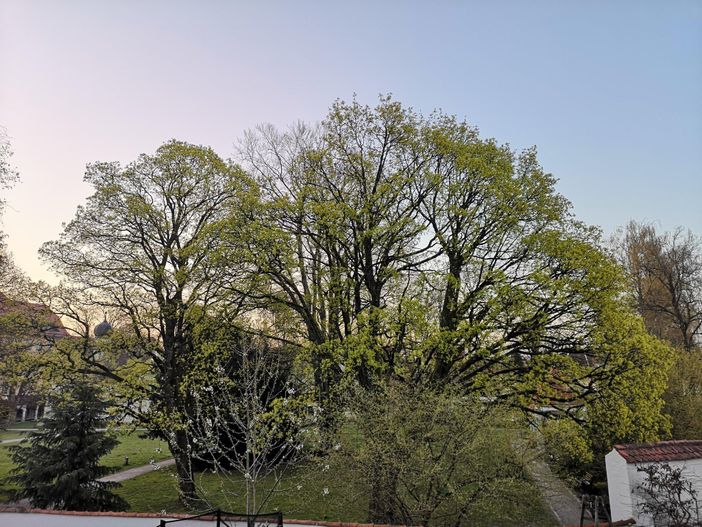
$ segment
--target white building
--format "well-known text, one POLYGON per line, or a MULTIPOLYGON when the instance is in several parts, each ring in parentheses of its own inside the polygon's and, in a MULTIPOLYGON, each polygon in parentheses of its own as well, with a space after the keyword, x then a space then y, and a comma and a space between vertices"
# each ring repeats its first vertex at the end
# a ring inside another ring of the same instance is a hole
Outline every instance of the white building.
POLYGON ((678 440, 676 441, 665 441, 652 444, 635 444, 615 445, 614 449, 605 456, 611 516, 612 521, 635 519, 637 526, 651 527, 654 523, 651 518, 642 513, 641 506, 643 500, 639 488, 646 478, 645 474, 638 469, 655 464, 665 463, 674 469, 681 469, 686 479, 691 482, 698 494, 698 498, 702 500, 702 440, 678 440))

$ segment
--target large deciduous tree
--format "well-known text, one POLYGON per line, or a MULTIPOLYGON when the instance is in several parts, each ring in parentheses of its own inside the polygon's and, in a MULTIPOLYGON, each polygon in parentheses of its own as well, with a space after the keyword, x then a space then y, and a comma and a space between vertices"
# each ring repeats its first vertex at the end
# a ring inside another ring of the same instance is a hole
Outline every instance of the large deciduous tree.
POLYGON ((700 338, 702 334, 702 241, 690 231, 679 228, 672 232, 659 233, 653 224, 643 224, 632 221, 623 229, 618 241, 618 250, 620 259, 630 275, 638 309, 645 321, 648 330, 653 334, 668 341, 674 346, 689 351, 700 346, 700 338))
POLYGON ((680 227, 671 232, 659 232, 653 224, 639 223, 632 221, 623 228, 615 242, 618 257, 628 273, 636 307, 642 317, 649 332, 676 347, 675 361, 671 369, 668 385, 664 397, 666 404, 665 410, 671 416, 673 437, 679 439, 693 439, 702 437, 702 428, 699 417, 702 407, 702 377, 700 370, 702 359, 702 242, 699 237, 680 227))
MULTIPOLYGON (((308 350, 321 403, 337 383, 330 382, 346 375, 371 389, 394 377, 433 388, 457 385, 465 393, 478 393, 531 412, 571 419, 591 452, 602 453, 617 439, 654 440, 667 429, 661 401, 670 350, 647 334, 628 302, 626 277, 613 258, 601 249, 600 233, 573 218, 569 202, 555 191, 555 178, 540 167, 534 148, 519 152, 479 135, 477 129, 442 113, 423 118, 386 97, 375 108, 337 101, 318 129, 298 126, 281 133, 268 125, 248 134, 242 149, 245 164, 259 184, 261 200, 246 229, 229 234, 251 265, 246 280, 238 284, 240 291, 285 324, 266 327, 277 337, 294 339, 308 350)), ((375 480, 370 507, 378 519, 387 505, 390 477, 375 480)))
POLYGON ((398 376, 409 380, 459 384, 467 391, 491 392, 494 397, 507 399, 531 412, 552 404, 571 415, 625 369, 649 362, 624 359, 635 339, 610 330, 617 318, 632 315, 622 295, 627 283, 614 261, 601 250, 599 233, 574 219, 568 201, 555 191, 555 178, 543 171, 532 148, 518 154, 506 145, 479 138, 478 130, 441 113, 424 118, 385 97, 376 108, 338 101, 317 130, 298 126, 285 133, 265 126, 249 134, 242 150, 245 163, 260 184, 261 201, 245 232, 231 233, 252 264, 245 291, 264 309, 297 317, 305 331, 295 336, 308 345, 320 394, 328 391, 328 379, 350 372, 366 387, 385 377, 398 376), (604 343, 600 337, 603 332, 620 340, 604 343))
POLYGON ((381 312, 403 295, 401 283, 416 267, 419 259, 435 257, 430 249, 434 240, 420 240, 423 229, 412 191, 413 181, 420 177, 423 159, 416 154, 419 119, 396 102, 384 98, 377 109, 336 101, 319 130, 299 126, 284 134, 266 126, 248 135, 242 150, 245 161, 261 186, 262 208, 246 245, 254 265, 253 281, 264 275, 268 279, 261 288, 251 288, 266 305, 287 308, 297 315, 305 328, 304 338, 315 347, 312 354, 316 380, 321 392, 326 392, 329 376, 337 375, 342 361, 352 365, 359 381, 369 387, 373 371, 382 363, 393 365, 395 346, 381 346, 381 312), (330 350, 341 350, 336 344, 359 335, 368 336, 363 346, 347 346, 341 358, 330 350))
POLYGON ((148 412, 138 413, 137 417, 157 431, 167 429, 174 431, 166 436, 175 457, 181 496, 185 502, 196 498, 186 426, 189 400, 181 385, 190 368, 194 352, 193 329, 210 306, 218 302, 231 269, 218 255, 226 213, 240 206, 248 189, 248 181, 239 168, 217 156, 211 149, 172 140, 159 148, 154 155, 143 155, 126 167, 115 163, 96 163, 88 166, 85 179, 95 191, 78 210, 74 219, 66 225, 59 239, 45 244, 40 252, 70 284, 79 289, 84 302, 115 312, 123 318, 128 332, 119 336, 130 361, 125 368, 105 363, 105 354, 96 352, 96 345, 89 337, 89 325, 71 303, 53 306, 57 311, 83 323, 82 341, 67 344, 67 353, 78 354, 82 372, 99 375, 124 386, 132 398, 150 399, 148 412))

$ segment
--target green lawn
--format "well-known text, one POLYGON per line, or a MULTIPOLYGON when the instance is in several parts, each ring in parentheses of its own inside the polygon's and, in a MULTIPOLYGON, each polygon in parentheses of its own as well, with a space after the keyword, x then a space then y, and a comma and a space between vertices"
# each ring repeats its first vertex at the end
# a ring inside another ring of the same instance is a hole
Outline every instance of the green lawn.
MULTIPOLYGON (((343 466, 330 463, 329 467, 319 463, 309 463, 288 473, 277 491, 269 493, 270 480, 260 483, 259 499, 271 494, 264 508, 266 512, 280 510, 284 512, 286 518, 334 521, 361 522, 366 521, 368 494, 359 480, 343 466)), ((186 512, 177 499, 176 476, 170 466, 124 482, 117 492, 129 502, 131 511, 148 512, 186 512)), ((469 524, 476 527, 548 526, 557 525, 540 497, 536 488, 526 490, 523 498, 510 503, 502 503, 493 510, 483 511, 469 524), (517 522, 506 518, 520 518, 517 522)), ((237 512, 245 511, 245 497, 242 478, 236 476, 231 482, 220 475, 207 472, 198 474, 196 482, 201 496, 207 497, 208 503, 202 505, 237 512)), ((151 459, 158 461, 171 457, 164 441, 139 438, 139 432, 120 435, 120 444, 102 460, 105 465, 123 467, 125 455, 129 456, 130 467, 147 464, 151 459)), ((12 467, 6 444, 0 447, 0 478, 6 476, 12 467)), ((0 484, 0 502, 8 500, 10 488, 7 484, 0 484)))
POLYGON ((5 428, 9 430, 24 430, 37 428, 40 422, 34 421, 26 421, 24 422, 19 422, 5 425, 5 428))
MULTIPOLYGON (((6 477, 14 466, 9 457, 7 447, 6 445, 0 445, 0 478, 6 477)), ((7 502, 9 499, 9 492, 12 488, 9 484, 5 483, 0 480, 0 502, 7 502)))
MULTIPOLYGON (((282 510, 286 518, 326 521, 365 522, 367 518, 368 494, 359 481, 343 466, 331 466, 325 470, 322 465, 310 464, 287 474, 278 492, 272 493, 269 500, 263 508, 265 512, 282 510)), ((467 524, 477 527, 526 527, 530 526, 547 527, 558 525, 534 487, 528 487, 514 501, 495 504, 492 508, 477 512, 467 524)), ((126 482, 116 491, 130 503, 130 510, 142 512, 187 512, 177 500, 176 478, 173 469, 158 470, 126 482)), ((218 474, 204 473, 198 475, 196 481, 200 495, 207 498, 201 509, 216 508, 236 512, 245 512, 245 498, 242 478, 229 482, 218 474)), ((265 480, 259 493, 260 497, 268 494, 265 480)))
POLYGON ((10 425, 6 425, 4 428, 0 429, 0 440, 22 438, 30 429, 34 429, 38 426, 38 422, 24 422, 20 423, 15 423, 10 425))
POLYGON ((12 439, 16 439, 24 437, 29 431, 23 430, 4 430, 0 432, 0 441, 5 440, 12 439))
MULTIPOLYGON (((120 442, 109 454, 103 457, 102 461, 104 465, 118 467, 119 470, 130 467, 148 464, 152 459, 156 461, 170 458, 170 453, 164 441, 139 438, 140 432, 136 431, 129 434, 120 434, 118 438, 120 442), (124 456, 129 456, 129 467, 124 467, 124 456)), ((12 489, 11 485, 2 482, 1 480, 6 477, 14 466, 10 458, 8 447, 19 443, 0 444, 0 503, 9 501, 9 493, 12 489)))
MULTIPOLYGON (((271 493, 267 490, 272 480, 265 480, 259 487, 258 494, 259 498, 270 496, 263 507, 264 513, 280 510, 289 518, 335 521, 365 521, 368 496, 343 470, 322 470, 316 466, 309 466, 289 473, 277 491, 271 493)), ((170 467, 125 482, 117 492, 130 503, 130 510, 144 512, 187 512, 177 500, 176 476, 170 467)), ((200 495, 208 499, 203 508, 218 508, 234 512, 245 512, 244 478, 237 477, 235 481, 228 480, 220 475, 207 472, 198 474, 196 481, 200 495)))
POLYGON ((129 434, 121 434, 118 438, 120 442, 112 451, 102 458, 102 464, 109 466, 118 466, 121 470, 128 468, 148 464, 151 460, 158 461, 172 457, 166 443, 164 441, 153 439, 147 439, 139 437, 142 432, 135 431, 129 434), (129 456, 129 467, 124 467, 124 460, 125 456, 129 456))

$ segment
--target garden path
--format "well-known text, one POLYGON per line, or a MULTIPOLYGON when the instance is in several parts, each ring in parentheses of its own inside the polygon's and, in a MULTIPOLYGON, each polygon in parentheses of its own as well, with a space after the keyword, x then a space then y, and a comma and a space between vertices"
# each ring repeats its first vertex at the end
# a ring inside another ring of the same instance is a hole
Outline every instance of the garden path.
POLYGON ((173 465, 175 464, 175 460, 171 458, 151 464, 144 465, 118 472, 102 478, 98 481, 113 482, 119 482, 134 478, 153 471, 157 469, 156 467, 161 468, 173 465))
MULTIPOLYGON (((539 459, 535 459, 528 463, 526 467, 530 475, 541 491, 544 500, 561 526, 580 524, 581 505, 581 501, 567 485, 553 473, 547 463, 539 459)), ((586 511, 585 520, 591 520, 591 516, 586 511)))

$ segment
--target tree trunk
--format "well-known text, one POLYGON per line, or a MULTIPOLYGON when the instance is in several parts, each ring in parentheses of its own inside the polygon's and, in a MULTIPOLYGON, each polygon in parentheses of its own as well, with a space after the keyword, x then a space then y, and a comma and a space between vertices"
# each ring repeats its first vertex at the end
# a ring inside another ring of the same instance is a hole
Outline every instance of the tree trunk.
POLYGON ((399 524, 398 514, 395 509, 395 497, 397 482, 397 476, 394 470, 388 467, 389 473, 383 472, 376 474, 372 481, 369 499, 368 518, 368 522, 372 523, 387 524, 399 524))
MULTIPOLYGON (((455 331, 458 325, 458 306, 461 283, 461 272, 463 267, 463 263, 462 259, 453 255, 449 255, 449 272, 446 279, 446 287, 440 317, 440 327, 442 330, 455 331)), ((448 375, 455 359, 452 346, 449 346, 449 351, 445 351, 437 356, 434 371, 434 379, 438 381, 444 380, 448 375)))
POLYGON ((191 460, 189 453, 189 447, 188 438, 186 432, 178 429, 174 434, 174 444, 170 445, 170 449, 174 457, 176 470, 178 478, 179 499, 187 508, 194 508, 201 503, 196 491, 191 460))

